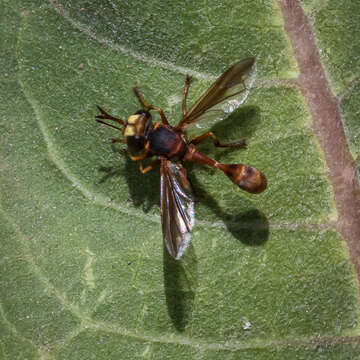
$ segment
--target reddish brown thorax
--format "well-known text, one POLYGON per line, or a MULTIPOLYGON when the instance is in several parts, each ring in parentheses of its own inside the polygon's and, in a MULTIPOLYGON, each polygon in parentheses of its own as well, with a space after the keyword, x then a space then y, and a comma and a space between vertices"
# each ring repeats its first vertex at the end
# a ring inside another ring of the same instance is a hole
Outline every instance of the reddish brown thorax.
POLYGON ((153 129, 149 135, 148 140, 149 148, 154 155, 167 157, 165 158, 173 160, 178 160, 182 159, 185 152, 187 146, 183 132, 169 125, 165 125, 161 123, 156 123, 153 129))

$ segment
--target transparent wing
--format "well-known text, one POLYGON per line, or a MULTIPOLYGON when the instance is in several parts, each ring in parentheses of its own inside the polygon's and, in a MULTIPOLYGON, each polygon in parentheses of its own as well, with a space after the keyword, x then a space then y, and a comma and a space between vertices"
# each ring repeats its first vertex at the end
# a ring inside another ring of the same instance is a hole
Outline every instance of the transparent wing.
POLYGON ((182 165, 166 160, 161 160, 161 178, 160 185, 162 229, 164 242, 171 256, 179 260, 189 245, 191 235, 190 234, 194 224, 194 202, 190 184, 186 177, 186 170, 182 165))
POLYGON ((250 89, 256 77, 256 73, 255 58, 249 58, 236 63, 220 76, 198 100, 182 118, 178 126, 182 131, 190 124, 206 119, 209 123, 214 123, 225 118, 245 101, 248 95, 250 89))

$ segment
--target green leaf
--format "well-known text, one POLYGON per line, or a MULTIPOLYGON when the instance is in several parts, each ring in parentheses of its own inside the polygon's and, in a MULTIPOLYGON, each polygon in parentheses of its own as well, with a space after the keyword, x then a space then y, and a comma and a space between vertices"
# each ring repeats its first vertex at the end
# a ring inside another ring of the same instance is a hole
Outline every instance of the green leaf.
MULTIPOLYGON (((282 14, 276 2, 117 2, 56 1, 47 2, 3 1, 1 20, 1 46, 0 219, 2 255, 0 259, 0 357, 6 359, 171 359, 315 359, 342 359, 358 357, 359 313, 358 285, 345 240, 333 229, 332 222, 338 218, 323 153, 312 129, 312 118, 305 99, 294 80, 299 71, 283 24, 282 14), (179 122, 185 73, 195 75, 188 101, 194 102, 215 78, 235 61, 250 56, 257 57, 257 78, 246 104, 212 129, 222 141, 234 141, 246 137, 248 144, 247 150, 216 149, 209 141, 198 147, 205 153, 223 163, 244 163, 255 166, 266 174, 269 188, 260 195, 245 194, 236 188, 218 171, 189 164, 188 172, 196 198, 196 222, 190 247, 181 261, 171 259, 162 243, 159 203, 159 172, 155 170, 143 177, 136 164, 121 154, 121 146, 111 146, 109 139, 120 135, 117 131, 95 124, 96 104, 124 120, 141 107, 131 89, 138 84, 148 101, 164 109, 172 124, 179 122)), ((342 104, 356 155, 356 83, 342 104)), ((329 68, 337 90, 346 88, 338 75, 329 68)), ((316 2, 312 5, 326 16, 327 8, 316 2)), ((343 63, 342 73, 351 72, 349 64, 343 63)), ((330 37, 329 47, 336 46, 330 37)))

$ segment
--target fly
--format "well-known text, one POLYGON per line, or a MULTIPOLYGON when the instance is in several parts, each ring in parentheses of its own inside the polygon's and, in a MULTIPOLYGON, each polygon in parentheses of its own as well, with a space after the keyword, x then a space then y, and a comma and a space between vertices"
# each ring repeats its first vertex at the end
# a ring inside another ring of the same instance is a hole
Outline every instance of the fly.
POLYGON ((204 119, 218 121, 226 117, 245 101, 248 91, 255 62, 255 58, 249 58, 236 63, 220 76, 188 111, 186 105, 188 92, 192 76, 186 76, 182 105, 182 117, 177 126, 170 125, 162 109, 155 106, 147 104, 139 88, 135 87, 134 91, 143 107, 126 120, 121 120, 110 115, 98 106, 101 115, 96 116, 97 121, 121 131, 124 138, 112 139, 112 142, 127 144, 127 150, 131 160, 139 162, 139 170, 144 174, 160 165, 160 183, 161 215, 163 239, 170 255, 176 259, 180 259, 189 245, 192 229, 194 225, 194 200, 190 184, 187 178, 183 162, 190 161, 200 163, 219 169, 235 184, 240 188, 250 193, 257 194, 265 190, 267 185, 266 178, 263 173, 253 167, 242 164, 221 164, 198 151, 196 145, 210 137, 216 147, 243 147, 247 144, 242 140, 225 144, 221 143, 213 133, 209 131, 193 139, 188 139, 185 135, 185 131, 188 126, 204 119), (143 168, 142 159, 156 156, 156 160, 147 167, 143 168), (152 110, 157 112, 161 118, 161 122, 153 124, 151 114, 152 110), (104 122, 105 118, 120 125, 120 127, 104 122))

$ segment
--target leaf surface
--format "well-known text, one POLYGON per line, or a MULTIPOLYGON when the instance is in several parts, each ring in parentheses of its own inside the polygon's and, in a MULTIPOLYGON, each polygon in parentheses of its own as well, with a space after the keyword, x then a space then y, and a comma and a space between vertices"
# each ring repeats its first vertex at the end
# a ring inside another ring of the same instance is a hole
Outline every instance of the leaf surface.
MULTIPOLYGON (((350 340, 359 335, 359 298, 357 282, 345 240, 330 226, 338 215, 322 151, 312 129, 312 119, 304 97, 292 80, 298 75, 298 70, 277 3, 257 1, 211 3, 156 1, 146 2, 12 1, 3 3, 0 26, 2 36, 1 49, 0 216, 2 254, 0 258, 0 357, 7 359, 135 359, 139 358, 170 359, 343 359, 359 356, 359 346, 350 340), (148 101, 163 109, 174 125, 180 120, 182 92, 186 73, 194 74, 194 80, 189 95, 190 103, 199 97, 220 73, 236 61, 250 56, 257 57, 257 79, 245 104, 228 118, 210 128, 224 142, 247 138, 247 150, 216 149, 211 142, 200 145, 200 150, 224 163, 243 163, 254 166, 265 173, 268 179, 268 189, 261 195, 249 195, 237 189, 218 171, 190 164, 187 168, 196 198, 196 221, 189 249, 181 262, 172 261, 162 243, 159 204, 159 173, 155 170, 143 177, 136 165, 121 154, 121 146, 111 146, 109 139, 121 135, 95 123, 96 103, 115 116, 125 119, 140 107, 131 89, 138 84, 148 101)), ((356 83, 342 104, 347 119, 353 154, 358 155, 356 117, 356 83)), ((351 66, 334 58, 344 66, 333 70, 325 61, 335 92, 345 90, 342 73, 353 77, 351 66)), ((325 18, 330 10, 317 1, 304 3, 305 10, 316 9, 325 18)), ((335 37, 330 37, 327 46, 335 50, 335 37)), ((316 30, 323 38, 325 30, 319 25, 316 30)))

